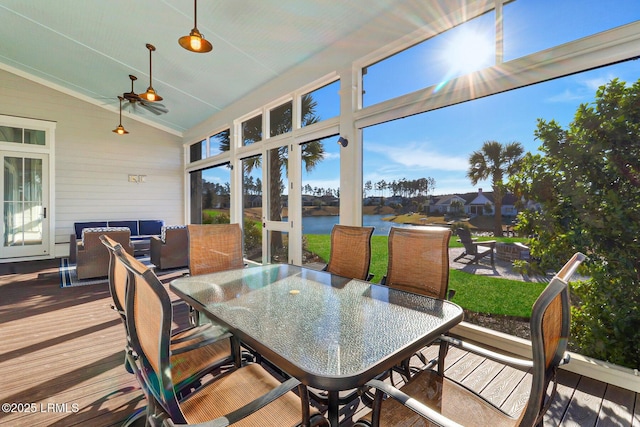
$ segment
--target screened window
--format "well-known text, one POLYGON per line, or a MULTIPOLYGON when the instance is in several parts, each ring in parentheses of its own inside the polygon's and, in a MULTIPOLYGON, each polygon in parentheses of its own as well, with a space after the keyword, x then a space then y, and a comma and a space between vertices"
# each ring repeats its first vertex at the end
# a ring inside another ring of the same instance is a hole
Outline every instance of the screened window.
POLYGON ((206 158, 206 148, 205 140, 203 140, 193 144, 190 146, 189 159, 190 162, 195 162, 202 159, 206 158))
POLYGON ((242 145, 246 146, 262 140, 263 131, 262 126, 262 114, 259 115, 242 122, 241 127, 241 133, 242 145))
POLYGON ((208 141, 209 145, 209 157, 214 156, 230 149, 230 131, 231 130, 227 129, 223 131, 209 137, 208 141))
POLYGON ((336 117, 340 114, 340 82, 339 80, 321 87, 315 90, 302 95, 301 100, 301 105, 300 116, 301 128, 317 122, 331 118, 336 117))
POLYGON ((270 135, 271 137, 291 132, 292 128, 292 102, 290 101, 271 110, 269 113, 270 135))
POLYGON ((46 142, 46 134, 44 130, 36 130, 23 128, 4 126, 0 126, 0 142, 6 142, 23 144, 44 146, 46 142))
POLYGON ((368 106, 421 89, 432 86, 439 86, 454 78, 491 66, 495 64, 495 12, 490 12, 437 35, 405 50, 362 69, 363 99, 363 106, 368 106))
POLYGON ((518 0, 504 5, 504 60, 507 61, 620 26, 640 19, 640 3, 636 0, 618 0, 614 2, 602 1, 567 0, 560 1, 550 0, 532 0, 524 1, 518 0))
POLYGON ((191 209, 191 223, 196 224, 226 223, 230 223, 230 216, 229 212, 230 204, 230 168, 228 163, 218 166, 196 171, 190 173, 191 209))

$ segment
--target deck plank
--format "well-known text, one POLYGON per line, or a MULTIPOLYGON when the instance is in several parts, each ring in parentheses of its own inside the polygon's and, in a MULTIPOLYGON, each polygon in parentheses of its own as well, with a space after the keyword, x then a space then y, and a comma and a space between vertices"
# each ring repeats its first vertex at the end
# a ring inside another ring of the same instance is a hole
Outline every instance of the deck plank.
MULTIPOLYGON (((136 409, 145 405, 144 398, 134 376, 126 372, 123 365, 124 330, 118 315, 109 308, 111 300, 106 284, 60 289, 57 270, 58 261, 0 265, 0 325, 4 341, 0 349, 0 371, 3 381, 0 391, 0 402, 47 403, 78 403, 78 413, 52 412, 0 414, 0 425, 23 426, 118 426, 136 409)), ((565 371, 560 370, 557 394, 545 418, 545 426, 602 426, 607 425, 640 427, 640 396, 634 393, 565 371)), ((460 349, 450 348, 445 364, 446 374, 479 390, 484 397, 500 405, 504 411, 516 415, 521 409, 529 393, 531 374, 499 365, 460 349)), ((188 312, 186 304, 170 291, 174 307, 174 328, 186 327, 188 312)), ((346 427, 370 410, 360 402, 355 402, 353 407, 343 410, 348 416, 346 427)), ((422 350, 428 361, 438 356, 438 346, 431 346, 422 350)), ((166 287, 172 276, 167 276, 161 278, 166 287)), ((396 386, 402 386, 402 380, 396 375, 396 386)), ((412 366, 421 366, 420 362, 414 357, 412 366)))
POLYGON ((598 418, 598 415, 607 386, 605 383, 586 377, 581 377, 570 403, 560 425, 570 427, 586 427, 595 426, 598 418))
POLYGON ((598 414, 597 427, 620 426, 626 427, 631 425, 633 415, 635 399, 635 393, 612 385, 607 385, 607 387, 602 404, 601 408, 598 414))

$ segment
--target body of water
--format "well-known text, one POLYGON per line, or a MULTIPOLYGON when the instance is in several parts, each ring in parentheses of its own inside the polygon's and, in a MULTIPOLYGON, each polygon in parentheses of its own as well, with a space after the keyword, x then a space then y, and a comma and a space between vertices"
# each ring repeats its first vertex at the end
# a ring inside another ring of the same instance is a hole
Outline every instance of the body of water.
MULTIPOLYGON (((302 218, 303 230, 303 234, 330 234, 333 226, 334 225, 339 223, 339 216, 306 216, 302 218)), ((374 235, 388 235, 391 227, 410 227, 411 225, 400 224, 383 220, 382 218, 390 216, 389 214, 385 214, 381 215, 363 215, 363 226, 375 226, 374 235)))

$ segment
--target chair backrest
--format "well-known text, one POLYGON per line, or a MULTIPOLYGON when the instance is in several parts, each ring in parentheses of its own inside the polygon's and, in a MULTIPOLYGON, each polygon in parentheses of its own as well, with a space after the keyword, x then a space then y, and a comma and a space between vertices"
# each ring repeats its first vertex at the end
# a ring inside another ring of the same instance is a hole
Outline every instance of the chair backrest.
POLYGON ((392 227, 389 234, 388 245, 389 249, 387 275, 385 284, 390 287, 443 299, 447 297, 449 276, 449 241, 451 234, 451 230, 443 227, 410 227, 404 228, 392 227))
POLYGON ((185 422, 180 410, 172 379, 170 357, 170 341, 172 322, 171 300, 166 290, 151 268, 146 266, 129 254, 123 251, 116 251, 116 259, 128 272, 128 286, 126 300, 127 326, 132 347, 138 356, 145 369, 140 369, 140 380, 144 382, 143 389, 147 390, 175 422, 185 422))
POLYGON ((531 390, 526 408, 522 413, 519 425, 524 426, 534 426, 545 412, 544 401, 550 381, 554 379, 556 370, 564 356, 568 343, 570 328, 570 307, 568 281, 579 265, 586 258, 582 253, 576 253, 565 265, 561 270, 563 277, 557 274, 552 279, 533 305, 532 314, 530 322, 532 347, 533 370, 531 390))
POLYGON ((463 245, 467 254, 471 255, 475 255, 477 252, 477 246, 475 245, 470 232, 467 228, 456 228, 455 233, 459 238, 460 241, 463 245))
POLYGON ((242 239, 242 231, 238 224, 194 224, 186 226, 188 230, 189 250, 189 269, 191 275, 203 274, 244 267, 242 239))
POLYGON ((330 258, 326 270, 334 274, 351 278, 366 280, 369 272, 371 257, 371 237, 375 227, 363 227, 339 225, 334 225, 331 234, 331 241, 330 258))
POLYGON ((128 273, 126 269, 121 263, 117 262, 116 256, 116 252, 123 251, 122 245, 118 242, 106 235, 101 235, 100 239, 104 246, 108 249, 110 258, 108 279, 109 277, 109 288, 113 301, 114 306, 125 322, 126 316, 125 308, 126 300, 126 290, 128 273))

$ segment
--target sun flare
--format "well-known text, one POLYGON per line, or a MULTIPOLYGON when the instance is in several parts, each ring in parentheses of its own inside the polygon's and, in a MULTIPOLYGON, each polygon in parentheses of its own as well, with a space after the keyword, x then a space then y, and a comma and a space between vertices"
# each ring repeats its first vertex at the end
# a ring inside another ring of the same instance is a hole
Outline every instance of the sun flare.
POLYGON ((474 31, 461 31, 452 38, 444 55, 444 59, 453 74, 465 74, 471 72, 490 66, 494 64, 494 58, 495 48, 492 40, 484 34, 474 31))

